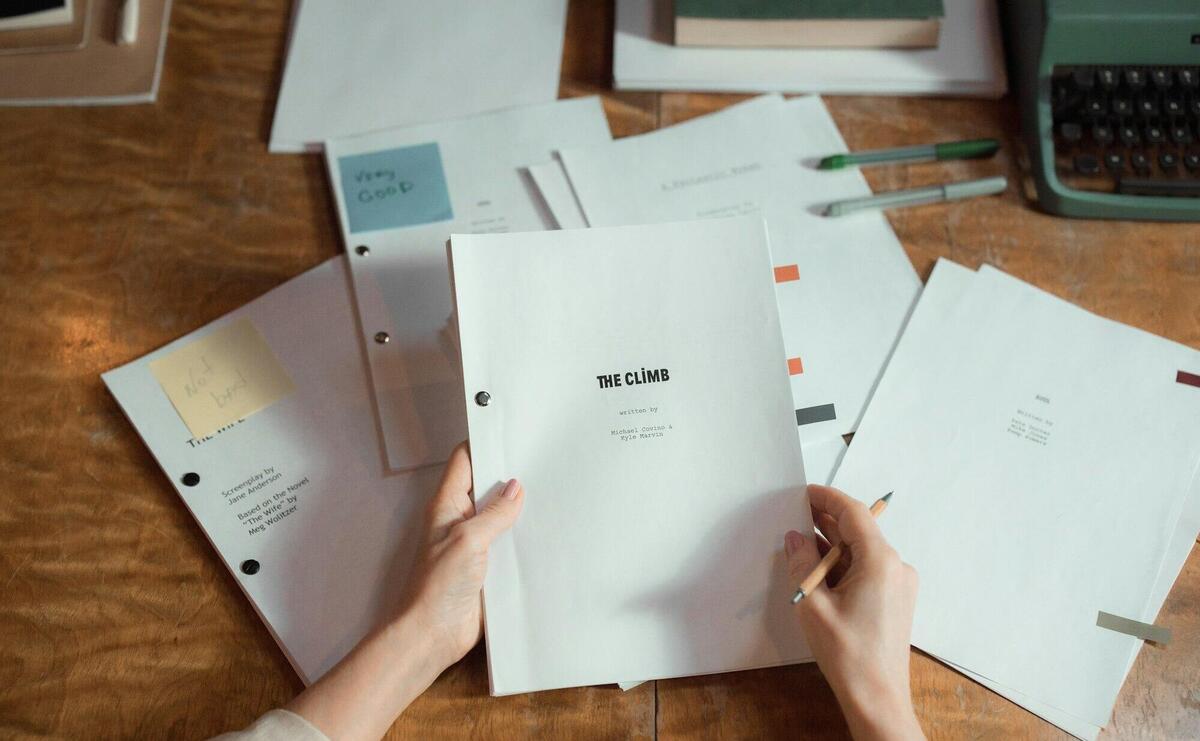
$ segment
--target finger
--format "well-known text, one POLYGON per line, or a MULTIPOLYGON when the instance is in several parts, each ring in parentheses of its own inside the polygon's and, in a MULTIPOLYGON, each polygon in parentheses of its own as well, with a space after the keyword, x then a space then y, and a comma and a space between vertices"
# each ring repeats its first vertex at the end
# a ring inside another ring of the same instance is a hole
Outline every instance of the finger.
MULTIPOLYGON (((821 559, 817 545, 822 540, 818 534, 808 538, 797 531, 789 531, 785 536, 785 551, 787 552, 789 580, 793 594, 818 565, 821 559)), ((816 593, 808 594, 795 606, 802 611, 826 605, 829 595, 825 590, 816 590, 816 593)))
POLYGON ((816 567, 822 556, 818 553, 816 537, 807 537, 796 531, 789 531, 785 534, 784 541, 788 564, 789 582, 793 592, 798 589, 801 583, 816 567))
POLYGON ((470 495, 472 484, 472 472, 467 442, 463 442, 454 448, 448 461, 437 491, 429 503, 428 516, 429 535, 431 542, 442 539, 451 526, 470 517, 475 513, 474 504, 470 495))
POLYGON ((489 501, 465 524, 479 540, 483 548, 487 548, 498 536, 513 526, 521 510, 524 497, 524 489, 516 479, 510 479, 501 491, 490 497, 489 501))
POLYGON ((835 521, 841 542, 856 550, 872 549, 879 545, 886 545, 878 526, 866 505, 831 487, 816 485, 808 485, 807 490, 812 508, 815 512, 829 514, 835 521))

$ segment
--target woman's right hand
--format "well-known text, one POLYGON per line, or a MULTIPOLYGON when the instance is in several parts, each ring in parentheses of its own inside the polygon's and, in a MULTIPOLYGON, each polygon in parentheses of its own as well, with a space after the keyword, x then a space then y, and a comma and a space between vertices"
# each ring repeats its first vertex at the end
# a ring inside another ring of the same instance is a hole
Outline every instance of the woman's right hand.
POLYGON ((807 538, 793 530, 784 535, 793 589, 811 573, 831 544, 841 543, 845 553, 824 584, 795 605, 797 617, 820 668, 835 692, 854 737, 860 741, 871 739, 924 739, 912 707, 909 674, 909 646, 917 588, 916 570, 903 562, 884 537, 866 505, 831 487, 811 485, 807 488, 815 524, 826 537, 807 538))

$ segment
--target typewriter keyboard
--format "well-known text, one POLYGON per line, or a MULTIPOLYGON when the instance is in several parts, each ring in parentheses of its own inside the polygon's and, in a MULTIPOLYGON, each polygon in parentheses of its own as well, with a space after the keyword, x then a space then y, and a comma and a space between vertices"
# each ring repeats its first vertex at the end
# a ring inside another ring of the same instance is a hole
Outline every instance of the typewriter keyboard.
POLYGON ((1051 92, 1056 167, 1061 181, 1075 189, 1135 195, 1200 197, 1200 68, 1183 66, 1057 66, 1053 70, 1051 92))

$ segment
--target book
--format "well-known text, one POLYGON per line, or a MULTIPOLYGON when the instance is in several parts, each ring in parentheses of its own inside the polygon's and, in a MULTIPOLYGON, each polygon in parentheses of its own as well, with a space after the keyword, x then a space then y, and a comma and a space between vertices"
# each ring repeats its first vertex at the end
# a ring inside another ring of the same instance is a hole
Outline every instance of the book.
POLYGON ((957 0, 947 5, 937 48, 880 49, 846 48, 749 48, 688 47, 672 44, 673 17, 669 0, 617 0, 613 48, 613 79, 617 89, 720 92, 769 92, 868 95, 944 95, 1000 97, 1007 87, 996 0, 957 0))
POLYGON ((684 46, 765 47, 819 47, 904 48, 937 47, 944 10, 942 0, 872 0, 865 2, 849 2, 841 0, 674 0, 675 44, 684 46))
POLYGON ((790 608, 781 537, 788 528, 811 533, 803 463, 792 412, 767 236, 761 218, 753 217, 520 234, 452 235, 450 246, 477 504, 485 505, 509 477, 518 476, 526 491, 521 518, 491 546, 483 597, 491 692, 499 695, 566 687, 721 672, 806 661, 811 658, 790 608))

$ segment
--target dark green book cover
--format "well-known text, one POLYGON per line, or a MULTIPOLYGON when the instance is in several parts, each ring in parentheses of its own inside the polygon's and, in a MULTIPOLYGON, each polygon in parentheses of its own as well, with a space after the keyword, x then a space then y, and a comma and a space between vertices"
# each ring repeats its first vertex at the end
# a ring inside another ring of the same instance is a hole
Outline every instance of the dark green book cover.
POLYGON ((940 18, 944 16, 944 0, 690 0, 674 0, 674 9, 676 17, 755 20, 836 19, 856 20, 865 19, 913 19, 940 18))

